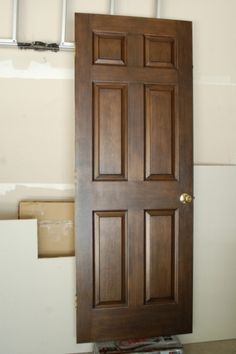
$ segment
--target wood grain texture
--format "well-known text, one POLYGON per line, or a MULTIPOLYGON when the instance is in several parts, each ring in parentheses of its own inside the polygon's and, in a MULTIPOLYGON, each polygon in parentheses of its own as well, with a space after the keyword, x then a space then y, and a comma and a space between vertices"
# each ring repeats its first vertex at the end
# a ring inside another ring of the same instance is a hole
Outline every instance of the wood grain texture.
POLYGON ((155 303, 166 301, 171 302, 175 301, 175 275, 177 271, 175 259, 175 217, 174 219, 175 211, 173 210, 150 210, 145 212, 145 281, 145 301, 147 304, 157 302, 155 303))
POLYGON ((126 211, 120 211, 112 212, 108 211, 102 212, 94 212, 94 239, 93 237, 94 247, 94 307, 114 306, 126 303, 127 297, 127 238, 126 211))
POLYGON ((110 33, 104 32, 106 33, 100 32, 102 33, 95 32, 93 36, 94 58, 94 64, 98 64, 121 65, 126 65, 126 35, 123 33, 110 33))
POLYGON ((175 137, 177 133, 174 126, 178 126, 176 121, 179 117, 175 115, 175 99, 176 101, 175 87, 171 86, 149 85, 145 85, 145 92, 146 93, 145 100, 145 167, 145 178, 149 180, 163 180, 167 179, 172 180, 176 179, 175 174, 175 158, 178 158, 175 149, 175 137))
POLYGON ((182 192, 192 193, 192 35, 190 22, 88 14, 76 14, 76 174, 77 178, 76 197, 76 247, 78 308, 77 313, 77 341, 84 342, 143 337, 191 332, 192 326, 192 205, 182 205, 178 199, 182 192), (108 217, 99 215, 100 225, 92 219, 97 213, 113 213, 108 217), (99 47, 95 56, 95 34, 101 35, 99 47), (119 213, 125 211, 126 232, 120 224, 123 217, 119 213), (146 228, 145 211, 149 213, 150 233, 146 228), (148 50, 144 40, 151 40, 148 50), (99 63, 95 60, 106 60, 99 63), (121 60, 125 63, 115 63, 121 60))
POLYGON ((172 68, 176 67, 177 62, 176 53, 176 43, 174 38, 170 38, 166 37, 145 35, 145 66, 155 67, 172 68))
POLYGON ((127 180, 127 85, 104 83, 94 83, 93 107, 94 115, 93 127, 94 133, 94 163, 94 180, 127 180))

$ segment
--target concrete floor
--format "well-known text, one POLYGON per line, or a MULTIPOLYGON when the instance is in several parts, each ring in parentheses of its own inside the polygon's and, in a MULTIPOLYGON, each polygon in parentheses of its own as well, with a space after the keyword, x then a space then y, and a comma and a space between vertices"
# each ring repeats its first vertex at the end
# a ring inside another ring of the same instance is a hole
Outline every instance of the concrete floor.
POLYGON ((200 343, 192 344, 188 344, 184 345, 184 354, 236 354, 236 338, 235 340, 231 340, 219 341, 200 343))

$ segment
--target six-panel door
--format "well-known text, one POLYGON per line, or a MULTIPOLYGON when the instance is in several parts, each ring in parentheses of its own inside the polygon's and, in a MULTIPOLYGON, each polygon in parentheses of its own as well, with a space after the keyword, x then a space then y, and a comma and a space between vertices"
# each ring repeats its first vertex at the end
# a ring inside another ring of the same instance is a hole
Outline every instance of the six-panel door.
POLYGON ((115 16, 76 14, 76 174, 77 178, 76 201, 76 224, 77 294, 78 298, 77 321, 77 337, 80 342, 174 334, 190 332, 192 324, 192 206, 180 204, 179 198, 182 192, 192 193, 192 78, 191 23, 187 22, 115 16))

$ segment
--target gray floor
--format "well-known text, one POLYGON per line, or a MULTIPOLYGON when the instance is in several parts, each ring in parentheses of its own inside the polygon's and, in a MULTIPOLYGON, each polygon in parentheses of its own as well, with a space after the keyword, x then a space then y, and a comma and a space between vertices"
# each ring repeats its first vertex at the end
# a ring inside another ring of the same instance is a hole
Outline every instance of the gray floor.
POLYGON ((209 342, 203 343, 189 344, 184 345, 184 354, 236 354, 236 339, 234 340, 219 341, 209 342))

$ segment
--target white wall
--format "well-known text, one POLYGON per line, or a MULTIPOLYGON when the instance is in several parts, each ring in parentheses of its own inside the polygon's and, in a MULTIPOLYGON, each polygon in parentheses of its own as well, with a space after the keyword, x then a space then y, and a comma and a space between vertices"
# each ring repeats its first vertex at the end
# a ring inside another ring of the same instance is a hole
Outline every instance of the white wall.
MULTIPOLYGON (((236 331, 232 324, 231 314, 226 311, 222 322, 218 317, 217 331, 204 326, 204 321, 217 315, 216 307, 224 308, 224 304, 232 303, 229 293, 235 294, 235 288, 229 284, 229 279, 234 279, 234 273, 227 262, 232 256, 230 252, 235 246, 233 239, 235 233, 234 202, 229 203, 223 199, 225 187, 234 190, 235 168, 226 165, 236 165, 236 147, 235 140, 236 122, 235 118, 236 104, 236 43, 235 21, 236 5, 235 0, 161 0, 162 17, 167 18, 193 20, 194 102, 194 146, 196 170, 195 184, 196 204, 195 227, 195 258, 194 319, 195 331, 193 335, 181 338, 186 341, 197 341, 236 337, 236 331), (219 275, 228 282, 224 293, 218 288, 212 287, 222 295, 215 303, 209 293, 205 293, 206 285, 210 284, 219 275), (217 184, 213 183, 217 164, 221 165, 217 184), (220 210, 215 199, 219 195, 223 196, 218 201, 220 210), (220 222, 217 227, 213 228, 215 220, 220 222), (227 272, 221 267, 227 263, 227 272), (223 250, 223 264, 221 257, 220 250, 223 250), (218 231, 228 230, 226 235, 218 231), (201 165, 210 165, 205 170, 201 165), (206 194, 209 187, 212 194, 206 194), (221 213, 225 214, 225 218, 220 218, 221 213), (214 263, 214 269, 208 267, 214 263), (210 314, 206 309, 212 309, 210 314)), ((22 51, 15 49, 0 48, 0 105, 1 109, 0 120, 0 219, 17 218, 17 203, 24 199, 42 200, 70 199, 74 198, 74 84, 73 80, 74 66, 74 54, 70 52, 51 53, 45 52, 22 51)), ((59 30, 60 0, 49 1, 20 0, 19 40, 26 41, 40 40, 54 42, 58 42, 60 37, 59 30)), ((68 32, 67 39, 73 39, 73 11, 104 13, 108 12, 109 0, 89 0, 83 1, 69 0, 68 32)), ((118 14, 152 16, 155 12, 155 2, 151 0, 118 0, 116 10, 118 14)), ((9 0, 0 0, 0 37, 10 35, 9 17, 10 11, 9 0)), ((19 354, 10 352, 5 354, 19 354)))

